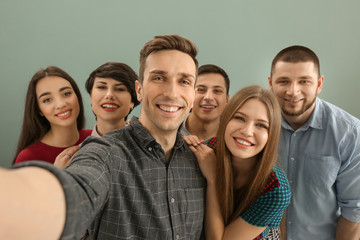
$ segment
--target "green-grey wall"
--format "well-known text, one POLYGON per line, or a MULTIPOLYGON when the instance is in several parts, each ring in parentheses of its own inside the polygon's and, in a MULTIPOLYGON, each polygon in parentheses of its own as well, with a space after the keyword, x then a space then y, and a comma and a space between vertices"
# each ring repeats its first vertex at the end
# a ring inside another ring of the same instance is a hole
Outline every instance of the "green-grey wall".
MULTIPOLYGON (((87 120, 86 128, 92 128, 95 122, 90 106, 89 97, 84 88, 84 83, 89 73, 98 66, 108 61, 126 62, 138 72, 138 58, 141 47, 155 35, 178 34, 193 40, 199 49, 198 57, 200 64, 213 63, 223 67, 229 74, 231 81, 231 95, 244 86, 258 84, 267 87, 267 81, 271 60, 279 50, 290 45, 299 44, 310 47, 318 54, 321 64, 321 72, 325 75, 324 86, 321 97, 341 107, 359 118, 360 112, 357 102, 360 86, 360 32, 358 27, 360 20, 360 1, 306 0, 301 1, 287 0, 230 1, 208 0, 185 0, 181 1, 165 0, 59 0, 0 0, 0 104, 1 108, 0 127, 0 166, 9 167, 13 156, 22 124, 24 101, 27 85, 32 75, 38 70, 49 65, 57 65, 73 76, 82 90, 87 120)), ((140 111, 139 106, 133 113, 138 116, 140 111)))

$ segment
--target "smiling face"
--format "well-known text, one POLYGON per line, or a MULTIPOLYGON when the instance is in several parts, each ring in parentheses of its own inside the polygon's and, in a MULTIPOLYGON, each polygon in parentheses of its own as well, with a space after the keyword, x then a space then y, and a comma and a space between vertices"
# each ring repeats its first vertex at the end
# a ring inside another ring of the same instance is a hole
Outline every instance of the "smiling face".
POLYGON ((105 122, 109 124, 120 125, 118 124, 124 123, 124 119, 128 114, 130 110, 134 105, 131 101, 131 96, 127 88, 124 84, 119 81, 115 80, 111 78, 105 78, 95 77, 94 84, 91 93, 91 103, 92 109, 97 118, 98 125, 105 122))
POLYGON ((149 130, 151 134, 155 135, 164 132, 176 132, 180 125, 184 120, 188 114, 193 104, 195 93, 194 87, 196 75, 196 66, 193 60, 189 55, 177 50, 163 50, 151 54, 147 57, 144 72, 144 79, 142 84, 137 81, 136 86, 139 101, 142 101, 142 111, 139 119, 143 126, 149 130))
POLYGON ((76 125, 76 120, 79 114, 79 105, 77 97, 71 85, 68 81, 63 78, 55 76, 51 76, 40 79, 36 85, 36 93, 37 101, 40 111, 40 115, 44 116, 50 123, 51 128, 59 126, 60 127, 64 127, 76 125))
POLYGON ((210 122, 215 121, 219 119, 224 108, 227 102, 229 97, 226 93, 226 87, 224 78, 221 74, 213 73, 208 73, 199 75, 196 84, 197 92, 195 97, 194 104, 192 111, 195 116, 202 121, 206 122, 210 122))
POLYGON ((294 120, 299 124, 305 123, 315 108, 315 104, 316 96, 321 92, 323 81, 323 76, 318 76, 317 70, 313 62, 305 62, 291 63, 280 61, 276 63, 273 72, 272 77, 269 77, 269 86, 276 96, 282 109, 283 117, 291 124, 294 120))
POLYGON ((232 118, 228 123, 225 130, 225 143, 230 152, 231 152, 233 161, 247 159, 256 159, 256 155, 260 153, 264 148, 268 140, 269 119, 267 109, 265 104, 257 99, 249 99, 237 110, 232 118))

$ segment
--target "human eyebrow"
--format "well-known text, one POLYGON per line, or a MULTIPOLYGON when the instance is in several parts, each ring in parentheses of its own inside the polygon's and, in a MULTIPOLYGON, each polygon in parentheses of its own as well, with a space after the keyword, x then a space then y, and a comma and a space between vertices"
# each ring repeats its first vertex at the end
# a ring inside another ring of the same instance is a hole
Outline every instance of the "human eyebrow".
POLYGON ((166 75, 167 73, 167 72, 160 70, 154 70, 149 72, 151 73, 149 74, 153 74, 166 75))
POLYGON ((179 73, 179 75, 183 78, 191 78, 195 80, 195 76, 191 75, 193 74, 183 73, 179 73))
POLYGON ((71 87, 67 86, 65 87, 63 87, 59 89, 59 92, 61 92, 65 90, 71 89, 71 87))
POLYGON ((266 124, 269 125, 269 122, 265 120, 261 119, 257 119, 258 122, 261 122, 266 124))
POLYGON ((38 98, 40 99, 41 98, 44 96, 52 94, 49 92, 45 92, 41 94, 40 94, 38 98))

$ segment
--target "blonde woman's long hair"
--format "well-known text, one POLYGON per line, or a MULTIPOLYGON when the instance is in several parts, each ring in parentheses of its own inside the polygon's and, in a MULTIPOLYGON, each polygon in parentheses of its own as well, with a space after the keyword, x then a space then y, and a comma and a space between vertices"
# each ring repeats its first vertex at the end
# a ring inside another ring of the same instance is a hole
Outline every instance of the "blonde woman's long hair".
POLYGON ((232 221, 240 216, 260 195, 272 172, 273 167, 277 162, 277 150, 281 127, 281 110, 276 98, 273 93, 258 86, 250 86, 240 90, 234 95, 226 106, 221 117, 220 124, 217 134, 218 140, 216 151, 218 169, 217 178, 217 191, 221 209, 225 224, 226 226, 232 221), (258 160, 252 173, 253 173, 249 183, 242 192, 243 194, 239 201, 235 201, 233 174, 232 159, 231 153, 225 143, 225 130, 229 122, 240 107, 250 99, 257 99, 266 105, 269 119, 268 140, 263 150, 257 156, 258 160))

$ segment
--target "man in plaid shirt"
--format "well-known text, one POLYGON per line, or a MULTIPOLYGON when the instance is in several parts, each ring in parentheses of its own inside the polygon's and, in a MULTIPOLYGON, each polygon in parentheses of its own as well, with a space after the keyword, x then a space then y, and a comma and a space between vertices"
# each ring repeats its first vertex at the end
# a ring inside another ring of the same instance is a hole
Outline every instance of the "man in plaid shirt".
POLYGON ((195 84, 197 72, 196 47, 191 41, 176 35, 156 36, 145 45, 140 53, 139 81, 136 81, 138 100, 143 102, 140 118, 133 117, 129 126, 109 133, 100 138, 88 138, 66 170, 60 170, 50 165, 38 162, 31 162, 20 165, 18 170, 0 170, 0 189, 4 189, 1 195, 6 197, 1 201, 0 239, 13 239, 17 238, 32 239, 79 239, 87 228, 90 239, 202 239, 206 182, 203 178, 194 156, 178 132, 179 125, 183 122, 192 106, 195 95, 195 84))

